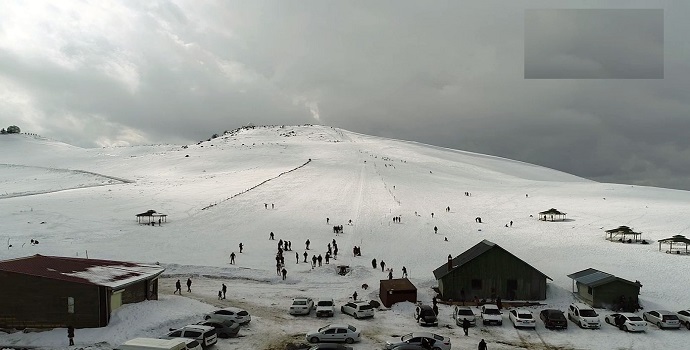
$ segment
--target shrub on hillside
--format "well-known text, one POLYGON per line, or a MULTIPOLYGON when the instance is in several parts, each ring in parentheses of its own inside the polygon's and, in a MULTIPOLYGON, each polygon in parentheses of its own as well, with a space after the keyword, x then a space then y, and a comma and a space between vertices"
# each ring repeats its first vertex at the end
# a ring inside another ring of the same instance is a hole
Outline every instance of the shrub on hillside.
POLYGON ((21 131, 19 127, 15 125, 14 125, 7 127, 6 133, 20 133, 21 131))

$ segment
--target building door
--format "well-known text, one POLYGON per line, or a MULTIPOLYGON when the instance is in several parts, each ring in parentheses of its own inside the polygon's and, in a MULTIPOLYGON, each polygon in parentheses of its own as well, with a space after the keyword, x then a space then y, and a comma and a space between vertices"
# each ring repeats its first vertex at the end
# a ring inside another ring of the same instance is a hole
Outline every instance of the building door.
POLYGON ((517 297, 518 281, 515 279, 511 279, 507 280, 507 287, 506 294, 508 298, 508 300, 515 300, 517 297))
POLYGON ((122 294, 124 290, 121 290, 117 291, 113 291, 110 301, 110 311, 111 313, 118 309, 118 308, 122 306, 122 294))

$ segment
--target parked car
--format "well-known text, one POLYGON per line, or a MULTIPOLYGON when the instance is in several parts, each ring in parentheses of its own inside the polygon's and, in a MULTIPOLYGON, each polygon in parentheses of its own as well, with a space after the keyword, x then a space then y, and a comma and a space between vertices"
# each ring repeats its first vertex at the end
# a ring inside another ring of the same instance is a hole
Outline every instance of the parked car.
POLYGON ((316 304, 316 316, 319 317, 333 317, 335 312, 334 303, 333 299, 319 299, 317 303, 316 304))
POLYGON ((601 324, 599 316, 595 310, 587 304, 581 303, 571 303, 568 308, 568 319, 580 326, 582 328, 596 329, 601 327, 601 324))
POLYGON ((661 329, 666 328, 674 328, 678 329, 681 326, 679 318, 676 314, 669 311, 661 310, 654 310, 654 311, 643 312, 643 319, 648 322, 654 324, 661 329))
POLYGON ((211 319, 216 320, 230 320, 236 322, 240 324, 246 324, 251 321, 251 317, 249 313, 245 310, 233 307, 225 307, 227 308, 220 309, 208 314, 204 318, 206 321, 211 319))
POLYGON ((605 319, 606 322, 628 332, 642 332, 646 331, 647 327, 647 323, 641 318, 635 314, 631 313, 615 313, 606 316, 605 319))
POLYGON ((678 312, 677 311, 677 315, 681 324, 685 326, 689 331, 690 329, 690 310, 682 310, 678 312))
POLYGON ((314 302, 311 298, 303 297, 299 297, 297 298, 293 298, 292 303, 289 309, 289 314, 294 315, 309 315, 314 306, 314 302))
POLYGON ((169 339, 147 338, 134 338, 116 347, 119 350, 186 350, 187 342, 182 340, 179 338, 169 339))
POLYGON ((500 326, 502 325, 502 315, 499 308, 494 304, 484 304, 481 308, 481 313, 482 321, 484 325, 492 324, 496 324, 500 326))
POLYGON ((196 339, 184 338, 174 338, 171 340, 179 340, 184 341, 186 346, 186 350, 202 350, 203 348, 200 343, 196 339))
POLYGON ((531 311, 524 309, 517 308, 510 311, 509 314, 509 319, 513 324, 515 328, 521 327, 528 328, 536 328, 536 321, 531 311))
POLYGON ((361 341, 361 333, 353 326, 345 324, 331 324, 312 332, 306 334, 306 340, 311 343, 328 342, 345 342, 349 344, 361 341))
POLYGON ((216 344, 217 342, 217 334, 214 328, 209 326, 197 325, 188 325, 178 329, 171 329, 169 333, 160 338, 168 339, 175 338, 187 338, 196 339, 201 345, 205 349, 216 344))
POLYGON ((475 327, 476 323, 476 317, 473 311, 470 307, 460 306, 456 306, 454 309, 453 317, 457 326, 462 326, 464 320, 467 319, 470 325, 475 327))
POLYGON ((352 316, 355 318, 359 318, 374 317, 374 309, 368 302, 364 301, 352 301, 354 302, 349 302, 341 307, 341 312, 352 316))
POLYGON ((540 312, 540 319, 544 322, 545 328, 549 329, 553 329, 557 328, 562 329, 567 329, 567 320, 563 312, 559 310, 553 309, 545 309, 540 312))
POLYGON ((415 308, 414 316, 417 322, 426 325, 438 325, 438 321, 437 316, 431 306, 427 305, 420 305, 415 308))
POLYGON ((353 348, 352 347, 339 344, 331 343, 321 343, 312 346, 307 350, 353 350, 353 348))
POLYGON ((230 320, 207 320, 196 323, 199 325, 209 326, 215 328, 217 334, 219 338, 226 338, 237 337, 240 329, 240 324, 230 320))
POLYGON ((435 350, 451 350, 451 342, 449 337, 444 337, 440 335, 428 332, 412 332, 401 337, 400 340, 392 341, 387 341, 384 347, 385 350, 400 349, 408 349, 404 346, 411 345, 422 346, 424 342, 429 345, 428 348, 435 350))

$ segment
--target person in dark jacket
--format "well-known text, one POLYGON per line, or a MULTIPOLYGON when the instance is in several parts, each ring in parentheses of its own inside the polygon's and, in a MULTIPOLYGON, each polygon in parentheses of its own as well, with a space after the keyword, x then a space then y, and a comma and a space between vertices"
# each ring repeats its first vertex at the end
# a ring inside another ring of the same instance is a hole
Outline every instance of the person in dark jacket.
POLYGON ((192 293, 191 292, 191 288, 192 282, 190 278, 189 277, 186 283, 188 288, 188 292, 192 293))
POLYGON ((222 286, 222 299, 226 299, 227 286, 223 283, 222 286))
POLYGON ((376 269, 377 267, 377 261, 374 257, 374 259, 372 259, 371 263, 373 268, 376 269))
POLYGON ((176 283, 176 291, 175 289, 174 294, 179 292, 180 296, 181 294, 181 283, 179 279, 178 279, 176 283))
POLYGON ((381 269, 382 273, 383 272, 385 268, 385 263, 382 259, 380 263, 381 269))
POLYGON ((356 301, 357 299, 357 292, 355 291, 352 296, 353 297, 353 301, 356 301))
POLYGON ((481 339, 480 343, 478 345, 478 350, 487 350, 487 345, 484 339, 481 339))
POLYGON ((464 333, 465 336, 468 336, 468 330, 470 326, 470 322, 466 319, 464 319, 462 325, 462 326, 464 333))
POLYGON ((74 334, 75 330, 73 326, 71 325, 70 324, 67 328, 68 334, 69 344, 70 346, 74 346, 74 334))

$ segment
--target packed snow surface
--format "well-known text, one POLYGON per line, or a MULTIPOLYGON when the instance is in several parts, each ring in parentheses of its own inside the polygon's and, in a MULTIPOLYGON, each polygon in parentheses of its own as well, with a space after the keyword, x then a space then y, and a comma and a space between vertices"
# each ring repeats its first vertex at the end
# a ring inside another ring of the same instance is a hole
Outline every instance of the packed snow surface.
MULTIPOLYGON (((690 192, 683 191, 594 182, 551 169, 502 158, 358 134, 331 127, 309 125, 242 129, 193 145, 162 145, 85 149, 29 135, 0 135, 3 158, 0 162, 0 209, 3 237, 11 247, 0 250, 0 260, 36 254, 160 263, 166 270, 161 281, 160 300, 127 305, 116 311, 108 328, 76 330, 77 346, 110 349, 133 337, 158 337, 170 329, 201 320, 203 314, 221 306, 239 306, 252 313, 252 322, 240 330, 241 338, 219 340, 217 349, 268 349, 286 341, 303 341, 304 334, 329 323, 350 323, 363 331, 363 340, 354 349, 380 349, 387 339, 420 329, 451 337, 453 349, 474 348, 483 337, 492 349, 686 349, 690 332, 661 330, 651 325, 646 333, 630 335, 604 323, 601 330, 582 330, 571 324, 567 331, 547 331, 539 320, 536 330, 513 330, 505 310, 503 327, 473 327, 468 337, 451 321, 452 307, 441 304, 439 328, 421 328, 413 319, 414 304, 401 302, 389 310, 379 310, 374 319, 356 320, 337 311, 333 319, 288 316, 291 298, 301 296, 334 298, 339 307, 356 291, 361 299, 378 299, 378 282, 389 274, 371 267, 371 259, 383 260, 397 279, 405 265, 422 301, 429 304, 436 284, 432 271, 445 263, 448 254, 456 256, 484 239, 494 242, 551 277, 544 306, 530 308, 536 316, 543 307, 564 309, 575 300, 568 274, 591 267, 642 284, 640 300, 645 310, 664 309, 675 311, 690 308, 690 276, 686 272, 690 256, 665 253, 655 240, 686 233, 690 223, 683 215, 690 201, 690 192), (622 244, 605 240, 604 230, 629 225, 652 244, 622 244), (338 260, 314 269, 304 261, 305 241, 310 240, 309 261, 314 253, 323 255, 334 238, 339 247, 338 260), (290 241, 293 251, 284 252, 288 279, 283 281, 274 268, 277 244, 280 239, 290 241), (139 224, 134 215, 151 209, 167 214, 167 222, 154 226, 139 224), (551 208, 566 212, 568 220, 560 222, 538 222, 537 213, 551 208), (192 293, 173 294, 175 280, 193 278, 192 293), (228 285, 227 300, 216 299, 222 282, 228 285), (337 275, 335 265, 350 265, 349 275, 337 275), (362 256, 352 257, 352 246, 361 246, 362 256), (345 231, 336 237, 332 226, 343 225, 345 231), (237 264, 228 264, 234 251, 237 264)), ((0 334, 0 346, 15 345, 67 348, 66 329, 32 333, 0 334)))

